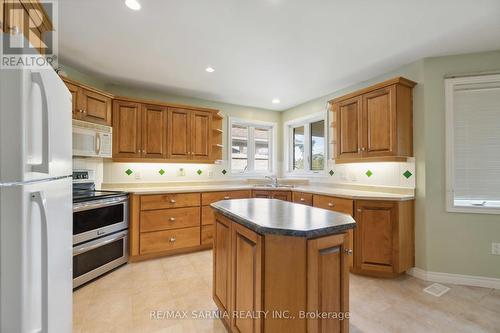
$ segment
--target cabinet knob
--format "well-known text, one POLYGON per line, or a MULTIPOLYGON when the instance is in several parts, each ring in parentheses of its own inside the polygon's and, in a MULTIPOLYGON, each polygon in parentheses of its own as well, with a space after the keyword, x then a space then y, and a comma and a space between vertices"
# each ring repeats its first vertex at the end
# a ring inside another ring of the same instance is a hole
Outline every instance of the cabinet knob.
POLYGON ((366 151, 366 148, 364 147, 361 148, 362 151, 366 151))
POLYGON ((306 200, 304 198, 300 198, 300 201, 303 202, 306 200))
POLYGON ((353 250, 351 249, 344 249, 345 253, 349 256, 351 256, 353 254, 353 250))
POLYGON ((222 199, 227 200, 231 198, 228 196, 226 196, 222 199))
POLYGON ((328 205, 328 207, 333 207, 336 205, 333 203, 329 202, 328 205))
POLYGON ((174 222, 176 219, 174 217, 170 217, 169 220, 169 221, 174 222))
POLYGON ((171 237, 169 240, 170 243, 174 243, 176 240, 176 238, 175 237, 171 237))
POLYGON ((358 207, 357 212, 362 212, 362 210, 363 209, 359 208, 358 207))
POLYGON ((171 199, 170 202, 171 203, 173 204, 177 202, 176 201, 175 199, 171 199))

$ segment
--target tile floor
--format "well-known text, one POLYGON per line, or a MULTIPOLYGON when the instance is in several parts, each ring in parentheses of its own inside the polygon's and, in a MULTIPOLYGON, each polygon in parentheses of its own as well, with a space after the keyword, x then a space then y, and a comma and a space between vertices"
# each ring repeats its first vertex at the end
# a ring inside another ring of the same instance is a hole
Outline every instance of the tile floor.
MULTIPOLYGON (((95 281, 75 291, 74 296, 74 333, 113 333, 117 332, 150 333, 181 333, 227 332, 219 320, 203 319, 196 320, 182 319, 150 319, 151 311, 160 310, 216 310, 211 298, 212 258, 211 250, 196 253, 165 258, 126 265, 95 281)), ((392 280, 378 279, 351 275, 351 333, 404 332, 454 332, 500 332, 500 290, 473 287, 453 286, 447 294, 439 298, 423 293, 422 289, 431 283, 407 276, 392 280)))

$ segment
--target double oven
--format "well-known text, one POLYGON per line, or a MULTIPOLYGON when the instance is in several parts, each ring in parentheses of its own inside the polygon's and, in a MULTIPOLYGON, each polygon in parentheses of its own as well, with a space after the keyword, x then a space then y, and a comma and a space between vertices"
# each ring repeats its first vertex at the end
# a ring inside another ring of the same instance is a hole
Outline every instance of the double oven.
POLYGON ((88 181, 90 171, 81 170, 74 172, 73 197, 73 287, 75 288, 102 275, 107 272, 127 263, 128 257, 128 195, 122 192, 106 191, 97 191, 92 181, 88 181))

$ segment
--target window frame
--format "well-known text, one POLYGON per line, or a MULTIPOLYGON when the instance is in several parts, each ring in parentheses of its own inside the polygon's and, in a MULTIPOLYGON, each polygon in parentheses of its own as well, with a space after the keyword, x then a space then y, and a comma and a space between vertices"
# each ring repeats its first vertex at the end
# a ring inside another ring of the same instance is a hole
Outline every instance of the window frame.
POLYGON ((233 117, 229 117, 228 122, 228 167, 232 176, 265 176, 274 174, 276 170, 277 160, 276 151, 277 143, 276 141, 277 137, 276 133, 277 123, 254 120, 250 120, 233 117), (248 166, 246 170, 233 170, 232 165, 232 131, 233 125, 248 126, 248 150, 247 154, 248 162, 248 166), (265 128, 270 130, 271 137, 269 141, 269 169, 266 171, 255 170, 255 146, 254 129, 256 128, 265 128))
POLYGON ((446 167, 445 165, 446 181, 446 211, 453 213, 469 213, 492 214, 500 214, 500 207, 489 207, 468 205, 460 206, 455 204, 454 188, 455 186, 454 180, 455 166, 454 153, 455 149, 454 134, 454 96, 455 86, 464 84, 485 83, 489 83, 500 82, 500 74, 491 74, 487 75, 467 76, 445 79, 445 117, 446 131, 445 135, 446 139, 445 145, 446 167))
POLYGON ((326 175, 328 167, 329 138, 330 136, 328 122, 328 113, 326 110, 303 117, 291 120, 284 123, 284 142, 286 143, 286 147, 284 147, 286 166, 285 171, 290 176, 295 176, 322 177, 326 175), (324 170, 311 170, 311 144, 310 135, 311 128, 310 124, 322 120, 324 121, 324 138, 325 142, 324 147, 324 170), (293 128, 304 126, 304 151, 305 153, 304 170, 293 170, 294 146, 293 128))

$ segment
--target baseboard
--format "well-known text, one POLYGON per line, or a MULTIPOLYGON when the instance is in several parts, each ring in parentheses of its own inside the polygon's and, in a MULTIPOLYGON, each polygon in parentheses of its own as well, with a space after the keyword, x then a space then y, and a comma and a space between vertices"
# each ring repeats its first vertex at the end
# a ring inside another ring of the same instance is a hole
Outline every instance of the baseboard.
POLYGON ((500 278, 495 278, 476 276, 455 274, 436 272, 426 271, 422 269, 414 267, 410 269, 406 272, 407 274, 420 279, 433 282, 453 284, 471 286, 483 287, 487 288, 500 289, 500 278))

